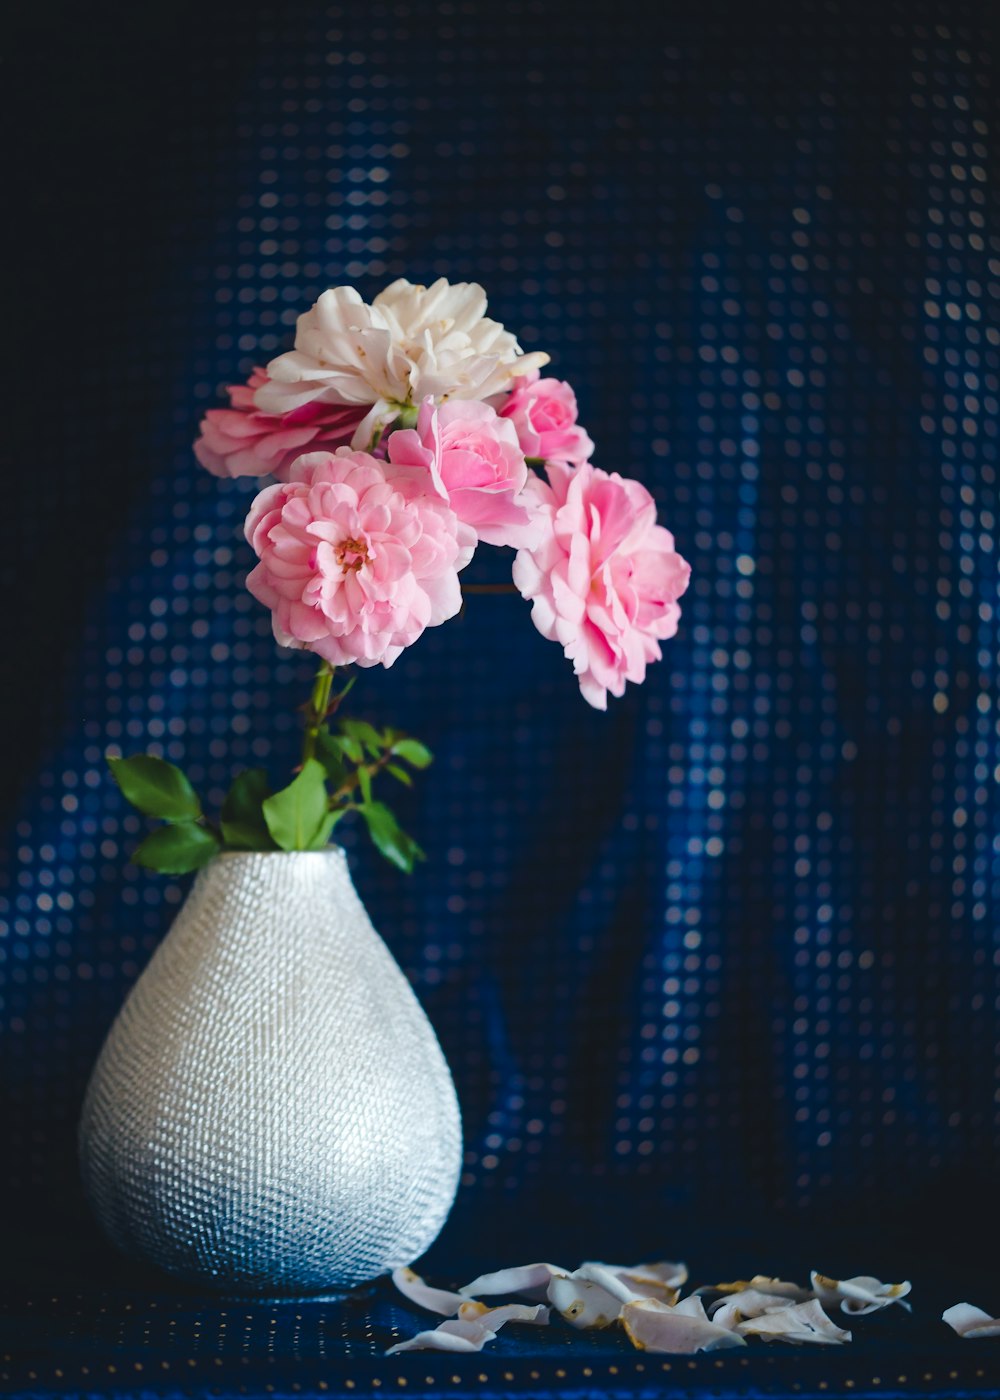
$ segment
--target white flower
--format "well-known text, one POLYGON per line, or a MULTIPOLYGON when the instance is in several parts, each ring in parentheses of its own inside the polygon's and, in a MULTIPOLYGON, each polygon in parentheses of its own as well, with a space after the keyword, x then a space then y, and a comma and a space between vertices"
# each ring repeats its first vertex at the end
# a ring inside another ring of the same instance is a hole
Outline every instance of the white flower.
POLYGON ((524 354, 513 335, 487 316, 484 289, 473 283, 449 284, 443 277, 428 288, 397 279, 367 306, 352 287, 337 287, 324 292, 312 308, 298 318, 295 349, 278 357, 268 365, 268 381, 255 396, 256 407, 267 413, 286 413, 314 400, 335 404, 371 404, 371 409, 359 426, 352 441, 355 447, 367 446, 375 432, 396 418, 404 405, 417 405, 429 395, 439 402, 450 398, 483 400, 504 391, 515 378, 547 363, 549 356, 539 352, 524 354))

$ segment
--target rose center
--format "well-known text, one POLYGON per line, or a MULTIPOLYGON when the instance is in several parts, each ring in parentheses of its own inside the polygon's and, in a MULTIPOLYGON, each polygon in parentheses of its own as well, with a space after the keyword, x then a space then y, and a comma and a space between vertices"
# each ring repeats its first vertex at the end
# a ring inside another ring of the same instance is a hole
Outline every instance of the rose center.
POLYGON ((348 538, 336 545, 334 550, 336 562, 340 565, 345 574, 350 571, 357 572, 368 559, 368 549, 366 541, 352 538, 348 538))

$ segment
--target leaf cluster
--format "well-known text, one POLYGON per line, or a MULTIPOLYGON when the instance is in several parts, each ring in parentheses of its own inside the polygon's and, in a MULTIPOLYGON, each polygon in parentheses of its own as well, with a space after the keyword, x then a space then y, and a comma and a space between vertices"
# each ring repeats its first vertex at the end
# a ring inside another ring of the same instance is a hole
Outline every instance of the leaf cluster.
POLYGON ((392 729, 378 729, 364 720, 344 719, 313 725, 310 736, 312 751, 290 783, 274 792, 264 769, 250 769, 238 774, 224 800, 218 823, 209 821, 188 778, 178 767, 152 754, 107 758, 113 775, 125 798, 143 814, 164 822, 144 839, 132 856, 138 864, 164 873, 181 874, 196 870, 221 851, 318 851, 327 845, 337 824, 346 816, 357 812, 377 850, 391 863, 409 874, 424 852, 400 826, 389 805, 373 796, 375 785, 385 776, 410 787, 413 771, 427 768, 433 755, 420 741, 392 729))

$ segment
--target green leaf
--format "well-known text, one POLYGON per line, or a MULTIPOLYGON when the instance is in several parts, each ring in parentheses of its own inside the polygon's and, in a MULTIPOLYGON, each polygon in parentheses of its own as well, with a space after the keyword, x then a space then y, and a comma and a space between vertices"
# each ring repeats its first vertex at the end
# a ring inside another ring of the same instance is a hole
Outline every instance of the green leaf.
POLYGON ((371 840, 386 859, 406 873, 411 873, 417 860, 424 858, 424 854, 416 842, 400 828, 393 813, 381 802, 367 802, 358 808, 366 822, 371 840))
POLYGON ((387 764, 387 772, 393 776, 400 782, 409 787, 412 787, 413 780, 410 774, 405 770, 394 764, 387 764))
POLYGON ((379 757, 384 747, 384 742, 382 737, 370 723, 360 720, 342 720, 340 726, 343 734, 361 743, 372 757, 379 757))
POLYGON ((221 812, 221 823, 224 840, 229 847, 248 850, 275 850, 276 845, 268 829, 261 805, 272 793, 266 772, 260 768, 241 772, 234 781, 224 801, 221 812))
POLYGON ((370 803, 372 799, 372 775, 366 767, 360 767, 357 771, 357 776, 363 799, 366 803, 370 803))
POLYGON ((262 801, 262 809, 269 832, 280 848, 286 851, 309 850, 328 811, 324 768, 318 760, 310 758, 290 785, 262 801))
POLYGON ((132 859, 136 864, 161 873, 183 874, 205 865, 220 849, 216 836, 206 828, 193 822, 182 822, 158 828, 150 833, 133 854, 132 859))
POLYGON ((139 754, 127 759, 109 755, 107 759, 113 776, 126 799, 144 814, 172 822, 193 821, 201 815, 201 804, 185 774, 173 764, 149 754, 139 754))
POLYGON ((392 751, 395 755, 419 769, 423 769, 429 766, 433 760, 433 756, 430 750, 418 740, 411 738, 403 738, 394 743, 392 751))
POLYGON ((342 754, 355 764, 361 764, 364 760, 364 752, 361 742, 354 736, 345 734, 341 736, 332 736, 332 742, 338 747, 342 754))
POLYGON ((341 742, 325 729, 320 729, 316 741, 317 757, 324 767, 328 778, 335 788, 341 786, 347 778, 347 769, 344 763, 341 742))
POLYGON ((320 850, 327 846, 334 827, 346 813, 347 808, 335 808, 327 813, 309 847, 310 850, 320 850))

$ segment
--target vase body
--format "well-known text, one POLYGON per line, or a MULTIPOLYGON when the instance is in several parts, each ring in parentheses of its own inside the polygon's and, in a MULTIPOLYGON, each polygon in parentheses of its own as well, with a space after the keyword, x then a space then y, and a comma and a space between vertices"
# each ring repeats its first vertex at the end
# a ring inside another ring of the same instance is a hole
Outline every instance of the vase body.
POLYGON ((102 1225, 116 1245, 181 1277, 235 1292, 298 1295, 348 1288, 415 1260, 437 1236, 455 1196, 461 1160, 460 1119, 451 1076, 433 1030, 403 974, 371 924, 351 880, 343 851, 333 848, 325 852, 223 855, 202 870, 172 927, 129 996, 107 1038, 88 1087, 79 1131, 84 1188, 102 1225))

